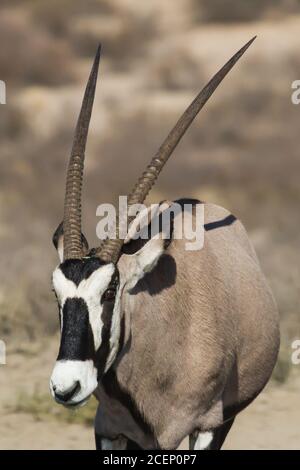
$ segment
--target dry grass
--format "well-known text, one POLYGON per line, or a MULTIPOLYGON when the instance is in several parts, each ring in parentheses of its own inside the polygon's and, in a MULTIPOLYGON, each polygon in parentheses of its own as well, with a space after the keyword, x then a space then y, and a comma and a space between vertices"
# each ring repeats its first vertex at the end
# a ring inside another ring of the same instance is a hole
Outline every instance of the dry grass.
POLYGON ((63 422, 81 424, 90 427, 92 427, 96 413, 97 403, 94 397, 91 397, 88 403, 84 406, 76 410, 70 410, 56 404, 50 395, 51 394, 44 394, 36 391, 32 394, 28 394, 23 392, 19 394, 14 405, 7 408, 7 412, 14 413, 24 413, 29 414, 37 421, 43 421, 45 422, 50 420, 63 421, 63 422))
POLYGON ((299 2, 295 0, 242 0, 238 2, 234 0, 213 0, 208 2, 204 0, 193 0, 194 9, 198 14, 198 18, 206 22, 219 22, 224 23, 246 22, 255 20, 263 17, 268 14, 276 17, 293 12, 299 12, 299 2))
POLYGON ((20 86, 26 84, 39 84, 52 86, 71 81, 74 77, 73 71, 72 54, 69 46, 66 41, 51 36, 41 28, 31 23, 29 19, 18 11, 13 11, 5 10, 1 13, 0 24, 0 42, 3 46, 0 51, 1 77, 11 88, 12 84, 20 86))
POLYGON ((74 54, 85 57, 93 55, 97 44, 101 41, 104 45, 106 57, 112 60, 111 65, 118 70, 128 68, 134 59, 144 54, 151 39, 155 37, 157 32, 155 15, 150 12, 142 15, 140 9, 132 8, 127 3, 123 4, 117 1, 103 0, 88 0, 84 2, 77 0, 56 0, 50 1, 21 0, 13 2, 12 8, 5 8, 0 23, 0 40, 7 45, 0 52, 0 63, 4 64, 5 79, 17 82, 39 83, 47 85, 54 85, 73 80, 74 76, 72 66, 74 62, 74 54))

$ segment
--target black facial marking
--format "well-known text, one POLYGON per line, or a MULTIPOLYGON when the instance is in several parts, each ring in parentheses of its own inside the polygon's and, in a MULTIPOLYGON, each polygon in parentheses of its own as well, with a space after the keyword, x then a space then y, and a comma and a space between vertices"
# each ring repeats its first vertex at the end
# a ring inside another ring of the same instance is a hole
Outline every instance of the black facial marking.
POLYGON ((122 350, 124 346, 125 338, 125 315, 123 314, 121 319, 120 330, 120 334, 119 341, 117 357, 119 354, 122 350))
MULTIPOLYGON (((105 301, 105 298, 99 296, 99 307, 101 304, 101 319, 102 323, 101 338, 101 343, 99 349, 95 351, 93 332, 89 320, 89 315, 88 308, 83 298, 71 298, 67 299, 63 307, 62 316, 63 327, 61 337, 61 341, 59 353, 57 359, 82 360, 92 359, 98 372, 98 380, 103 375, 110 349, 110 340, 112 318, 115 300, 105 301)), ((78 286, 83 279, 87 279, 94 271, 106 264, 97 258, 85 258, 82 260, 67 260, 59 266, 66 278, 72 281, 78 286)), ((119 283, 119 272, 116 266, 107 289, 117 290, 119 283)))
POLYGON ((93 359, 95 354, 94 349, 94 342, 92 330, 89 321, 88 309, 84 300, 80 298, 73 298, 71 299, 67 299, 63 307, 62 316, 63 325, 59 352, 57 360, 65 359, 68 360, 83 360, 93 359))
POLYGON ((95 361, 95 365, 97 369, 98 381, 100 380, 104 372, 107 360, 109 355, 110 349, 110 338, 112 319, 114 304, 114 302, 104 302, 102 306, 103 310, 102 311, 101 319, 103 323, 101 335, 101 344, 96 354, 95 361))
MULTIPOLYGON (((110 339, 112 319, 115 301, 103 301, 103 297, 101 300, 102 306, 102 310, 101 319, 103 324, 102 329, 101 340, 101 344, 97 352, 96 351, 95 365, 97 369, 98 377, 99 381, 104 372, 106 364, 110 350, 110 344, 109 339, 110 339)), ((107 289, 117 289, 119 282, 119 271, 116 267, 110 283, 107 289)))
POLYGON ((75 260, 72 259, 64 261, 60 266, 61 271, 62 271, 66 278, 74 282, 78 286, 82 280, 87 279, 94 271, 98 269, 105 264, 105 263, 95 256, 91 258, 84 258, 79 260, 75 259, 75 260))

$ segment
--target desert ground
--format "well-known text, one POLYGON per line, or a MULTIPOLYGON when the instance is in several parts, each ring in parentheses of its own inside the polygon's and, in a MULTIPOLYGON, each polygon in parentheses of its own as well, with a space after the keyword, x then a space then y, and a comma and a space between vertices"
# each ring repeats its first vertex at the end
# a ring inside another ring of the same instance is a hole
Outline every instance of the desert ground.
MULTIPOLYGON (((0 381, 1 398, 0 449, 94 449, 94 441, 92 421, 95 407, 95 401, 88 405, 88 414, 84 408, 74 411, 70 411, 62 409, 52 402, 48 388, 49 377, 57 348, 57 342, 53 340, 44 344, 39 348, 29 348, 24 361, 24 351, 16 352, 8 355, 5 367, 5 373, 1 368, 0 381)), ((300 445, 299 434, 300 411, 299 402, 300 380, 299 372, 295 370, 286 382, 280 386, 270 383, 257 399, 244 411, 238 416, 228 436, 223 449, 231 450, 238 449, 298 449, 300 445)), ((187 448, 185 441, 180 448, 187 448)))

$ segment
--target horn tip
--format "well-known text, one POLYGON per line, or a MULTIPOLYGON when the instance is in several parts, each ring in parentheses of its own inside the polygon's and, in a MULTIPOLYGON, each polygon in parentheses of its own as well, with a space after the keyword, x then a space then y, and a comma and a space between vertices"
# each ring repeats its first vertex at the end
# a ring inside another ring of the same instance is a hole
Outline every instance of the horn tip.
POLYGON ((256 40, 257 36, 258 35, 254 35, 250 40, 249 43, 248 41, 249 46, 256 40))
POLYGON ((257 35, 256 35, 253 37, 243 46, 242 51, 245 52, 255 40, 257 37, 257 35))
POLYGON ((231 66, 239 60, 243 55, 246 51, 251 45, 257 37, 256 35, 248 41, 243 47, 239 49, 236 53, 230 60, 226 65, 231 65, 231 66))
POLYGON ((100 43, 99 42, 97 47, 96 54, 96 58, 99 58, 100 56, 101 51, 102 47, 102 44, 100 43))
POLYGON ((99 43, 97 48, 95 56, 94 61, 93 69, 98 69, 100 60, 101 53, 101 49, 102 47, 101 43, 99 43))

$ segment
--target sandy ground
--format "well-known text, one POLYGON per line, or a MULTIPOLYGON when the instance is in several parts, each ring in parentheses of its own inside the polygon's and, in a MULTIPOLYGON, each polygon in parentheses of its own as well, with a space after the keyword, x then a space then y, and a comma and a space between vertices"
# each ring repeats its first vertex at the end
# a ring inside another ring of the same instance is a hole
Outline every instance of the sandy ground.
POLYGON ((261 450, 273 449, 278 450, 289 449, 293 450, 300 449, 300 434, 299 429, 300 417, 299 398, 300 384, 299 377, 295 377, 287 382, 284 386, 277 387, 269 386, 256 400, 253 404, 238 417, 235 422, 224 446, 224 449, 247 449, 252 450, 256 449, 261 450))
MULTIPOLYGON (((45 419, 37 418, 34 414, 12 412, 12 407, 16 400, 22 399, 22 393, 34 393, 37 389, 47 395, 48 381, 55 355, 56 341, 31 348, 7 354, 7 364, 0 366, 0 388, 1 392, 0 411, 0 449, 94 449, 93 429, 87 426, 79 424, 73 424, 57 421, 51 417, 45 419)), ((300 377, 296 366, 289 379, 284 385, 275 385, 271 383, 252 405, 237 418, 223 449, 295 449, 300 448, 300 433, 299 429, 300 417, 299 397, 300 385, 300 377)))

